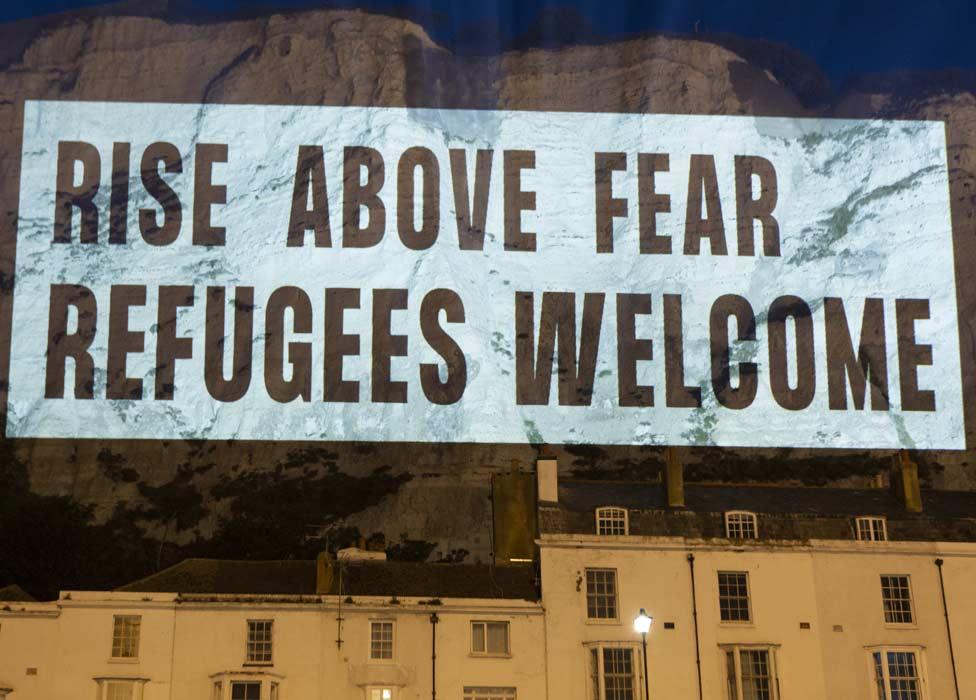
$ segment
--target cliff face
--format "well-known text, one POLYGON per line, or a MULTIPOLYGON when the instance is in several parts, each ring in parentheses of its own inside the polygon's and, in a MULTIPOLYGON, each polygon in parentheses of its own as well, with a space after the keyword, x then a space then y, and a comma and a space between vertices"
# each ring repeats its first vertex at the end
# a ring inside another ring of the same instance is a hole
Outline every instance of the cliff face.
MULTIPOLYGON (((0 26, 0 194, 3 202, 0 245, 0 338, 9 333, 23 99, 355 105, 802 116, 920 118, 946 121, 958 252, 972 251, 976 187, 976 76, 960 74, 882 76, 858 81, 831 98, 822 75, 809 62, 784 47, 732 37, 650 37, 609 44, 513 51, 492 57, 460 57, 435 44, 421 27, 403 20, 353 11, 317 11, 230 21, 190 22, 171 18, 162 5, 129 10, 97 11, 0 26)), ((540 451, 532 446, 63 441, 0 442, 7 495, 19 503, 4 516, 3 527, 30 540, 30 507, 76 513, 65 526, 89 527, 91 538, 78 541, 77 549, 114 548, 132 560, 125 570, 107 568, 93 577, 82 570, 35 571, 26 566, 22 549, 1 551, 0 560, 16 561, 0 577, 29 579, 42 591, 56 585, 112 585, 188 554, 245 557, 304 555, 316 548, 344 543, 357 533, 381 532, 398 555, 486 558, 490 551, 488 474, 519 464, 527 467, 540 451)), ((689 450, 689 478, 706 480, 862 484, 887 467, 887 455, 773 450, 689 450)), ((565 471, 598 478, 656 476, 664 457, 657 448, 551 447, 565 471)), ((920 456, 923 480, 942 488, 976 488, 975 456, 971 451, 920 456)), ((976 319, 968 318, 963 354, 976 358, 976 319)), ((959 276, 962 298, 976 299, 976 274, 959 276)), ((0 378, 5 377, 8 358, 0 353, 0 378)))

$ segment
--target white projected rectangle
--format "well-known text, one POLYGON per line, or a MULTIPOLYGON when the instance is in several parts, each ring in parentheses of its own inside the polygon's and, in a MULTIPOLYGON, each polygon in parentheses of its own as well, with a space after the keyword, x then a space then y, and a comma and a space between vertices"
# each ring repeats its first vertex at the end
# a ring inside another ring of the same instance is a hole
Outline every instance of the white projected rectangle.
POLYGON ((25 106, 7 434, 20 437, 495 442, 964 449, 959 339, 944 129, 938 122, 370 108, 63 102, 29 101, 25 106))

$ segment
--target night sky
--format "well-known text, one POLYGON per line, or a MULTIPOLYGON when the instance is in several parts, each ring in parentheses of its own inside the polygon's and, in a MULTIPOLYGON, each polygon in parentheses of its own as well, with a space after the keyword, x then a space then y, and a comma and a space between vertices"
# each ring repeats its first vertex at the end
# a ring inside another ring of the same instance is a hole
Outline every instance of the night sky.
MULTIPOLYGON (((339 0, 327 3, 299 0, 170 0, 170 14, 177 19, 198 19, 214 15, 248 15, 266 10, 318 7, 355 7, 407 17, 423 25, 436 41, 456 51, 490 53, 514 45, 550 45, 566 43, 604 41, 648 31, 729 33, 790 44, 817 62, 836 87, 853 75, 890 70, 976 69, 976 2, 963 0, 928 0, 921 2, 866 0, 763 0, 749 2, 730 0, 653 2, 597 0, 578 0, 574 2, 544 2, 537 0, 480 1, 420 0, 412 2, 389 0, 339 0)), ((10 20, 102 4, 83 0, 32 0, 1 4, 0 20, 10 20)))

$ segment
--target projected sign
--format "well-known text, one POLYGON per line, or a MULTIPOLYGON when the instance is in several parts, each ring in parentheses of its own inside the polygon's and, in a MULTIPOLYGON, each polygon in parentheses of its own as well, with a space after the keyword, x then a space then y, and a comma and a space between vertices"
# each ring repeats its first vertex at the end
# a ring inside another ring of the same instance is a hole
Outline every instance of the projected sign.
POLYGON ((958 329, 943 126, 933 122, 816 120, 739 117, 306 107, 30 102, 25 106, 8 424, 11 436, 565 443, 916 448, 964 448, 958 329))

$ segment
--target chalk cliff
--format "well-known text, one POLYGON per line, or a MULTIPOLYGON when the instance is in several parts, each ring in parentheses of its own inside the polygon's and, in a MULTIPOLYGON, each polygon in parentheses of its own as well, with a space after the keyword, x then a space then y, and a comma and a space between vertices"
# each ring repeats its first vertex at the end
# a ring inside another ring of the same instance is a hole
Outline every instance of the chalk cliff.
MULTIPOLYGON (((0 337, 9 333, 23 99, 350 105, 936 119, 946 120, 956 229, 966 250, 972 250, 976 186, 976 76, 956 73, 875 76, 852 82, 834 95, 812 63, 784 47, 732 37, 650 36, 620 42, 547 49, 524 48, 490 56, 460 55, 436 44, 423 28, 406 20, 354 11, 324 10, 236 19, 190 20, 175 15, 165 3, 113 7, 0 26, 0 247, 0 337)), ((0 521, 6 530, 58 555, 58 548, 30 529, 31 507, 77 512, 63 527, 85 526, 92 538, 69 537, 65 546, 84 552, 99 547, 129 559, 128 566, 105 567, 97 574, 82 573, 83 565, 40 572, 21 562, 0 573, 47 593, 56 579, 66 585, 112 585, 188 554, 226 556, 305 556, 309 550, 380 531, 402 556, 486 558, 490 550, 488 474, 517 465, 530 466, 540 446, 249 443, 164 441, 140 442, 19 440, 0 444, 0 487, 21 503, 0 521), (33 503, 34 498, 59 497, 59 501, 33 503)), ((688 450, 689 479, 863 485, 887 467, 888 454, 785 450, 688 450)), ((548 447, 566 471, 597 478, 655 477, 664 459, 658 448, 548 447)), ((923 481, 941 488, 976 488, 976 456, 970 451, 920 455, 923 481)), ((976 318, 968 318, 963 354, 976 355, 976 318)), ((976 298, 976 275, 959 277, 963 298, 976 298)), ((6 375, 7 357, 0 353, 0 379, 6 375)))

